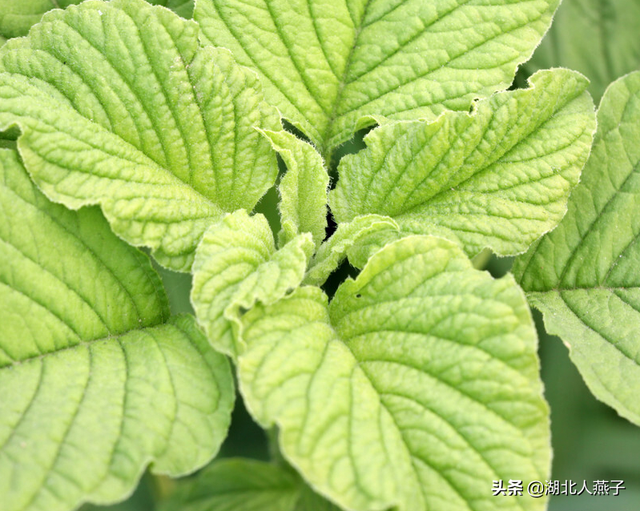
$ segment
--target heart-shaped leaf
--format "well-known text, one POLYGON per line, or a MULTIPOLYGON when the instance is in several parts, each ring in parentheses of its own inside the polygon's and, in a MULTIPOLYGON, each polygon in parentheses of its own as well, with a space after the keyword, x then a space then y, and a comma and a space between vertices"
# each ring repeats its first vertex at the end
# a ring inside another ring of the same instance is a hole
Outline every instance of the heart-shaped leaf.
POLYGON ((496 280, 476 269, 453 242, 429 236, 411 236, 392 243, 373 255, 356 280, 347 280, 338 290, 330 306, 320 288, 304 286, 271 306, 258 305, 243 316, 245 351, 238 356, 239 382, 249 410, 264 427, 279 426, 281 451, 313 487, 345 509, 376 510, 392 508, 400 511, 490 509, 498 502, 502 509, 544 509, 544 499, 519 498, 496 500, 491 491, 493 480, 543 481, 548 477, 550 460, 548 412, 539 378, 535 330, 523 295, 511 277, 496 280))

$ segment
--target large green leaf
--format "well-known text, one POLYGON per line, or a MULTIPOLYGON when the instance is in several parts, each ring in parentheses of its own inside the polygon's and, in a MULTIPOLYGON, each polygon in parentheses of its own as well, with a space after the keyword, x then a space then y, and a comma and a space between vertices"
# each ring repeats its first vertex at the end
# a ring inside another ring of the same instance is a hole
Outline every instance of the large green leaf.
POLYGON ((640 2, 636 0, 564 0, 555 17, 551 28, 525 68, 532 71, 539 69, 562 66, 578 70, 587 76, 590 81, 589 91, 598 101, 611 82, 625 74, 640 68, 640 39, 638 35, 638 25, 640 21, 640 2))
POLYGON ((236 65, 227 50, 199 47, 197 24, 182 19, 164 8, 150 6, 141 0, 118 0, 108 3, 89 1, 62 11, 50 11, 26 38, 7 43, 0 51, 0 131, 16 123, 23 132, 17 143, 26 167, 41 189, 52 199, 74 209, 87 204, 100 204, 114 231, 131 244, 151 247, 161 263, 183 272, 190 267, 196 245, 209 224, 237 208, 251 209, 275 180, 278 171, 274 153, 255 126, 279 130, 278 113, 263 102, 256 74, 236 65))
POLYGON ((304 277, 308 260, 315 247, 309 233, 296 236, 280 250, 276 250, 272 232, 265 217, 261 215, 250 217, 242 209, 228 216, 219 224, 212 226, 205 234, 197 251, 193 271, 194 276, 191 297, 198 320, 203 327, 213 347, 219 351, 235 357, 244 347, 240 333, 242 312, 251 308, 258 301, 268 304, 276 301, 298 286, 304 277))
POLYGON ((154 472, 180 476, 205 464, 216 453, 228 427, 233 400, 233 383, 226 358, 212 351, 191 316, 169 317, 165 292, 147 257, 117 238, 96 207, 75 212, 49 202, 35 189, 13 151, 0 150, 0 371, 0 508, 4 511, 61 511, 73 509, 82 501, 109 503, 128 496, 148 463, 154 472))
POLYGON ((494 281, 487 273, 474 270, 460 248, 445 239, 413 235, 386 246, 371 258, 356 280, 347 280, 338 290, 330 306, 319 287, 303 287, 271 306, 258 305, 243 316, 246 349, 238 358, 240 386, 248 408, 263 426, 279 426, 281 451, 313 487, 346 509, 379 510, 395 506, 402 511, 508 509, 544 509, 544 500, 495 498, 491 494, 492 480, 543 480, 548 477, 550 458, 548 411, 539 378, 535 330, 523 295, 510 276, 494 281))
POLYGON ((640 72, 635 72, 612 84, 605 94, 598 111, 598 130, 592 153, 584 171, 581 183, 572 193, 567 214, 556 230, 546 236, 527 253, 516 259, 513 269, 531 304, 543 311, 545 324, 549 332, 560 336, 570 349, 570 354, 590 389, 599 399, 612 406, 624 417, 640 425, 640 275, 640 72))
MULTIPOLYGON (((23 36, 27 34, 31 26, 39 22, 45 13, 55 8, 60 8, 64 9, 70 5, 79 4, 83 0, 0 0, 0 35, 9 38, 23 36)), ((182 17, 188 18, 192 16, 194 0, 147 0, 152 4, 156 4, 165 6, 173 10, 182 17)))
POLYGON ((368 149, 342 159, 339 168, 339 182, 330 197, 331 208, 338 222, 347 222, 360 215, 374 213, 392 217, 405 233, 434 234, 458 241, 470 256, 489 246, 499 255, 522 253, 536 239, 556 225, 565 213, 570 190, 576 185, 590 150, 595 124, 594 104, 586 91, 587 81, 577 73, 566 70, 541 71, 531 78, 529 88, 497 94, 479 102, 472 113, 446 112, 435 121, 393 122, 373 130, 365 139, 368 149))
POLYGON ((193 17, 200 23, 205 41, 231 50, 239 62, 256 70, 262 78, 267 98, 317 145, 327 161, 338 145, 350 138, 356 130, 384 118, 400 119, 433 118, 445 109, 468 110, 473 99, 505 88, 511 83, 517 66, 528 59, 549 25, 558 0, 260 0, 199 0, 193 17))

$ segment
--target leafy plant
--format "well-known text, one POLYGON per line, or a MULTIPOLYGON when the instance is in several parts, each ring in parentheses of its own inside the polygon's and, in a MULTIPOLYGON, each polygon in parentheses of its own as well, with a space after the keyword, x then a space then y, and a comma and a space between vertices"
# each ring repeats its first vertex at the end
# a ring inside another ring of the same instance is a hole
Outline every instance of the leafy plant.
MULTIPOLYGON (((68 510, 84 502, 113 503, 129 495, 147 464, 153 473, 179 476, 200 469, 214 457, 228 429, 235 392, 227 358, 234 364, 240 393, 253 418, 271 434, 274 461, 216 460, 197 478, 178 487, 164 509, 362 510, 543 509, 546 498, 492 496, 493 480, 546 481, 550 475, 549 411, 542 395, 535 331, 521 283, 531 303, 545 311, 549 328, 571 339, 593 320, 596 339, 575 347, 574 358, 596 393, 636 423, 639 411, 630 393, 610 367, 627 363, 625 378, 637 378, 632 340, 626 343, 638 319, 627 309, 615 333, 605 310, 614 294, 632 308, 636 302, 633 274, 637 233, 629 210, 629 228, 602 257, 596 252, 608 230, 607 213, 632 208, 638 135, 638 78, 633 74, 611 88, 600 105, 598 141, 579 186, 597 124, 586 78, 565 68, 535 73, 524 89, 506 90, 549 26, 557 0, 311 2, 198 0, 192 22, 141 0, 92 1, 49 12, 22 38, 9 39, 0 50, 0 131, 7 147, 1 151, 0 389, 0 492, 3 510, 68 510), (134 247, 145 247, 161 266, 193 275, 191 301, 196 315, 170 316, 164 289, 147 256, 134 247), (514 274, 496 280, 475 268, 471 258, 489 249, 500 255, 518 255, 514 274), (358 153, 341 157, 342 148, 360 129, 374 127, 358 153), (615 352, 594 370, 592 348, 615 352), (596 265, 571 268, 572 250, 596 265), (276 186, 279 204, 271 210, 263 197, 276 186), (352 276, 339 282, 346 260, 352 265, 352 276), (611 189, 596 183, 611 169, 611 189), (588 233, 577 220, 599 226, 588 233), (594 302, 603 312, 592 317, 594 302)), ((18 35, 25 25, 11 21, 8 9, 0 21, 5 36, 18 35)), ((168 2, 181 15, 192 7, 168 2)))

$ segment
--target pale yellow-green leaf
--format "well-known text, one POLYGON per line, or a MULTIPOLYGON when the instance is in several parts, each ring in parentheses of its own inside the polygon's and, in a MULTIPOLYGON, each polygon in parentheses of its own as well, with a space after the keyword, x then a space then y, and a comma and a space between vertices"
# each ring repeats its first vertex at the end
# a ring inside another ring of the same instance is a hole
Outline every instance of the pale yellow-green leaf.
POLYGON ((331 210, 339 223, 348 222, 360 215, 377 214, 392 217, 398 224, 402 234, 431 234, 458 241, 471 257, 486 247, 501 255, 522 253, 540 236, 555 227, 565 213, 569 193, 576 184, 589 153, 595 126, 594 106, 586 90, 587 82, 582 75, 568 70, 540 71, 530 78, 530 88, 500 93, 478 102, 472 112, 446 112, 434 121, 391 122, 374 130, 365 138, 367 149, 343 159, 338 167, 339 182, 330 195, 331 210))
POLYGON ((262 79, 266 96, 296 126, 312 140, 329 162, 336 147, 350 138, 357 129, 388 119, 433 119, 445 109, 467 111, 474 99, 508 87, 519 64, 527 60, 548 28, 559 0, 198 0, 193 17, 201 24, 203 40, 213 45, 230 49, 241 64, 256 70, 262 79))
POLYGON ((256 74, 237 65, 227 50, 200 47, 198 40, 198 26, 161 7, 153 7, 141 0, 116 0, 108 3, 92 1, 47 13, 27 38, 12 40, 0 49, 0 131, 16 124, 22 132, 17 144, 26 167, 41 189, 54 200, 74 209, 84 205, 99 204, 115 232, 131 244, 151 247, 158 261, 174 270, 188 271, 192 262, 194 249, 207 227, 238 207, 251 210, 277 177, 277 163, 268 142, 254 127, 276 130, 280 129, 278 113, 263 102, 256 74))
POLYGON ((327 222, 327 195, 329 183, 329 177, 322 158, 312 146, 290 133, 283 131, 276 132, 264 131, 265 136, 269 139, 275 151, 279 153, 287 167, 287 171, 282 179, 278 189, 281 199, 279 206, 282 228, 279 238, 280 245, 284 245, 298 234, 306 232, 311 233, 317 249, 324 239, 327 222))
POLYGON ((243 337, 247 347, 238 360, 240 386, 248 408, 263 427, 279 426, 281 452, 315 489, 345 509, 419 511, 508 509, 543 510, 545 499, 492 497, 493 480, 544 480, 549 477, 550 455, 548 412, 538 373, 536 333, 523 294, 510 276, 494 281, 487 273, 474 270, 460 248, 445 239, 415 235, 394 242, 373 255, 356 280, 347 280, 338 290, 330 305, 319 287, 303 287, 270 306, 257 305, 243 316, 243 337))
POLYGON ((163 287, 147 256, 115 237, 98 208, 85 208, 76 213, 49 201, 32 185, 14 150, 0 150, 0 510, 5 511, 69 511, 83 502, 112 503, 128 496, 149 463, 153 472, 178 476, 198 469, 212 458, 226 435, 234 398, 233 383, 227 359, 211 350, 192 316, 170 317, 163 287))
POLYGON ((640 252, 640 72, 635 72, 613 83, 606 91, 598 111, 598 129, 592 153, 583 173, 582 181, 571 194, 568 213, 557 228, 515 261, 513 271, 532 304, 543 312, 545 324, 549 332, 560 336, 569 348, 571 357, 594 395, 617 410, 620 415, 640 426, 640 252))
POLYGON ((243 312, 251 308, 258 301, 267 304, 273 303, 298 286, 303 279, 308 260, 313 252, 314 244, 310 234, 299 234, 277 251, 272 232, 265 217, 261 215, 250 217, 242 209, 228 216, 219 224, 212 226, 205 234, 197 251, 193 271, 194 277, 191 298, 198 320, 203 327, 213 348, 234 357, 245 348, 240 331, 242 324, 240 320, 243 312))

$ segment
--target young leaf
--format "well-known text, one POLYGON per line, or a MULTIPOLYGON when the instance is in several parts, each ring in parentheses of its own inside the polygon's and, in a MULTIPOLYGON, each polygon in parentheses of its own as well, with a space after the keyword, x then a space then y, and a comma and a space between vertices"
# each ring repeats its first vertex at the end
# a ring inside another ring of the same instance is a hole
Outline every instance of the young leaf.
MULTIPOLYGON (((348 253, 351 260, 355 250, 359 249, 359 244, 368 237, 377 233, 390 231, 395 234, 398 230, 396 222, 391 218, 373 214, 359 217, 348 223, 339 224, 335 232, 319 249, 312 259, 304 281, 306 284, 319 285, 323 284, 329 276, 342 262, 348 253)), ((351 263, 361 268, 366 260, 359 265, 362 259, 356 256, 356 262, 351 263)))
POLYGON ((561 337, 569 348, 571 357, 594 395, 617 410, 620 415, 640 426, 640 340, 640 172, 640 72, 635 72, 617 81, 607 89, 598 111, 598 129, 592 153, 584 171, 581 183, 572 193, 567 215, 557 228, 515 261, 513 269, 531 304, 542 311, 547 331, 561 337))
POLYGON ((530 79, 530 88, 497 94, 480 102, 472 113, 447 112, 434 122, 420 121, 390 123, 374 130, 365 138, 368 148, 355 155, 343 158, 339 167, 339 182, 330 195, 331 208, 337 222, 347 222, 359 215, 374 213, 392 217, 405 233, 434 234, 458 241, 469 255, 474 255, 487 246, 502 256, 525 251, 533 241, 554 227, 564 215, 570 190, 577 184, 581 170, 587 159, 595 126, 595 116, 591 98, 585 91, 588 82, 577 73, 561 69, 539 72, 530 79))
POLYGON ((467 111, 473 99, 508 87, 518 65, 528 59, 549 25, 559 0, 524 1, 520 0, 414 0, 400 2, 392 0, 358 1, 336 0, 251 0, 240 2, 225 0, 199 0, 193 16, 202 27, 202 36, 207 43, 230 49, 240 63, 256 70, 262 79, 267 99, 277 106, 287 118, 316 144, 327 161, 337 146, 350 138, 357 129, 373 124, 384 117, 392 119, 434 118, 445 109, 467 111))
POLYGON ((34 187, 12 151, 0 150, 0 301, 0 343, 0 393, 3 407, 0 416, 0 490, 3 511, 62 511, 74 509, 81 502, 111 503, 129 495, 147 464, 153 462, 152 471, 177 476, 200 468, 216 453, 228 427, 234 394, 230 371, 226 358, 212 351, 191 316, 168 318, 167 300, 160 281, 146 256, 117 239, 96 207, 74 212, 46 200, 34 187))
POLYGON ((141 0, 117 0, 107 3, 93 1, 48 13, 25 39, 14 40, 0 49, 0 131, 16 123, 23 133, 17 142, 26 167, 44 193, 54 200, 74 209, 87 204, 100 204, 114 231, 131 244, 151 247, 161 263, 182 272, 190 269, 196 244, 208 226, 226 213, 241 208, 251 210, 277 176, 277 162, 268 142, 254 127, 279 130, 278 113, 263 102, 256 74, 235 64, 228 51, 198 46, 198 26, 160 7, 152 7, 141 0))
POLYGON ((301 484, 298 477, 293 473, 270 463, 239 459, 226 459, 215 462, 194 480, 180 485, 178 490, 160 511, 293 511, 299 498, 301 484))
POLYGON ((197 251, 193 271, 194 275, 191 299, 199 321, 215 349, 234 357, 243 350, 244 344, 239 334, 240 320, 243 310, 249 309, 258 301, 269 304, 278 300, 302 281, 308 261, 314 248, 310 233, 298 235, 281 249, 276 251, 273 235, 266 218, 260 214, 250 218, 242 209, 228 216, 219 224, 211 227, 205 234, 197 251))
POLYGON ((525 68, 532 71, 539 69, 561 66, 577 70, 586 75, 590 81, 589 90, 598 102, 608 85, 616 79, 627 73, 640 68, 640 40, 637 36, 640 17, 640 3, 636 0, 565 0, 557 11, 551 28, 525 68))
POLYGON ((306 232, 311 233, 317 249, 324 239, 327 222, 327 194, 329 183, 329 177, 321 157, 313 147, 290 133, 283 131, 276 132, 264 131, 265 136, 271 141, 272 146, 281 156, 287 167, 287 171, 280 184, 279 189, 281 200, 279 207, 282 225, 282 231, 279 236, 280 245, 284 245, 298 234, 306 232))
MULTIPOLYGON (((303 287, 271 306, 257 305, 243 317, 246 350, 238 359, 240 386, 250 412, 264 426, 279 426, 281 451, 313 487, 346 509, 377 510, 392 507, 401 511, 493 508, 496 501, 491 492, 493 479, 544 480, 548 475, 550 458, 548 413, 538 374, 535 330, 523 295, 510 276, 494 281, 488 274, 474 270, 462 251, 450 241, 428 236, 410 236, 386 246, 371 258, 356 280, 344 282, 327 308, 327 298, 318 287, 303 287)), ((545 504, 540 500, 521 498, 499 501, 507 509, 543 509, 545 504)))

